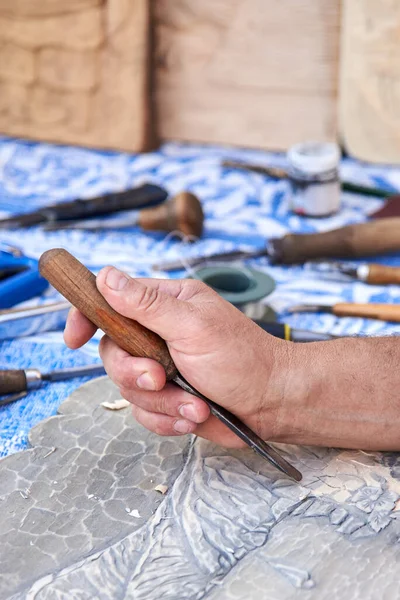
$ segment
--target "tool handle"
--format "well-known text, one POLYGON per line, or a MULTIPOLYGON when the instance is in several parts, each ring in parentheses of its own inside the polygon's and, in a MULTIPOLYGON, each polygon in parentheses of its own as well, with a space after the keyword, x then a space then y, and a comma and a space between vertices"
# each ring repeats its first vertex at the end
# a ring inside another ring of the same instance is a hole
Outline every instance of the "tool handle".
POLYGON ((200 237, 203 231, 204 215, 200 201, 194 194, 187 192, 181 192, 169 201, 154 208, 147 208, 140 211, 139 215, 138 224, 142 229, 152 231, 168 231, 166 232, 178 231, 186 235, 200 237))
POLYGON ((27 381, 25 371, 21 369, 22 370, 0 370, 0 396, 8 394, 22 392, 27 390, 27 381))
POLYGON ((390 284, 400 284, 400 268, 392 267, 376 264, 368 264, 368 274, 366 280, 367 283, 372 284, 383 284, 381 285, 390 284))
POLYGON ((104 332, 123 349, 133 356, 151 358, 161 363, 166 372, 168 380, 173 379, 177 373, 176 369, 164 340, 154 333, 138 323, 119 314, 109 305, 97 289, 95 276, 87 268, 68 252, 63 249, 53 249, 45 252, 40 258, 39 267, 41 274, 73 305, 77 308, 93 323, 104 332))
POLYGON ((350 225, 323 233, 307 234, 287 234, 283 238, 270 240, 270 254, 272 262, 287 264, 302 263, 308 260, 323 258, 352 258, 390 253, 400 250, 400 217, 394 217, 360 224, 350 225))
POLYGON ((332 311, 336 316, 342 317, 346 316, 351 317, 358 317, 375 319, 383 321, 396 322, 400 322, 400 305, 386 304, 378 304, 368 303, 364 304, 358 303, 338 303, 333 306, 332 311))

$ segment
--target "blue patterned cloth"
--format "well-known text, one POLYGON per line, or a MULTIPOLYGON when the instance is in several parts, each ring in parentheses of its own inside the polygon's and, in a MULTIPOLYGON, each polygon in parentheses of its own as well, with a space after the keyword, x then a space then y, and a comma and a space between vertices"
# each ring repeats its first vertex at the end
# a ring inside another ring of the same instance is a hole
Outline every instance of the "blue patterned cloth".
MULTIPOLYGON (((230 250, 239 247, 262 247, 266 238, 291 232, 309 232, 326 230, 359 221, 382 205, 382 201, 357 195, 343 194, 343 207, 339 214, 326 219, 303 218, 290 213, 287 182, 273 181, 258 174, 220 168, 221 159, 243 160, 268 165, 285 166, 285 156, 260 151, 168 143, 155 152, 139 155, 96 151, 9 139, 0 137, 0 217, 26 211, 58 201, 89 197, 150 182, 164 186, 171 195, 183 190, 194 191, 202 200, 206 216, 205 233, 201 241, 193 246, 160 234, 145 234, 137 228, 99 233, 76 231, 44 232, 37 228, 20 231, 1 231, 0 241, 19 246, 29 256, 37 258, 47 249, 60 246, 68 249, 95 272, 107 264, 113 264, 133 275, 153 276, 151 265, 161 259, 170 260, 188 256, 230 250)), ((400 333, 400 325, 320 314, 286 315, 285 308, 301 301, 332 303, 341 300, 361 302, 400 302, 400 288, 396 286, 368 286, 364 284, 327 280, 299 266, 289 267, 270 266, 267 259, 252 260, 251 266, 267 271, 277 280, 277 288, 268 301, 283 320, 295 327, 339 334, 387 334, 400 333)), ((55 414, 59 405, 83 380, 47 384, 20 401, 0 409, 0 456, 26 448, 28 430, 41 420, 55 414)), ((36 367, 44 371, 99 361, 96 338, 80 351, 70 351, 64 346, 61 331, 0 343, 0 368, 17 368, 36 367)), ((400 168, 387 168, 367 165, 345 158, 341 166, 342 178, 363 184, 378 185, 394 191, 400 188, 400 168)), ((376 261, 400 266, 400 254, 376 261)), ((60 299, 55 290, 46 292, 46 298, 60 299)), ((185 268, 174 276, 185 276, 185 268)))

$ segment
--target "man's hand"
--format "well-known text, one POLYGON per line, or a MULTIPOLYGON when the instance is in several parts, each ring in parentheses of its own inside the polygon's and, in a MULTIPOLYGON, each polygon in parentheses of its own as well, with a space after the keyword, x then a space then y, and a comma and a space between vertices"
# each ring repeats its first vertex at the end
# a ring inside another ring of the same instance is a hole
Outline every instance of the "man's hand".
MULTIPOLYGON (((233 306, 204 284, 195 280, 173 280, 133 279, 112 267, 105 267, 97 277, 97 287, 109 304, 119 313, 138 322, 160 335, 166 342, 172 357, 180 373, 197 389, 206 396, 231 411, 266 440, 283 436, 279 417, 286 375, 284 365, 288 366, 292 345, 268 335, 233 306)), ((100 353, 107 373, 120 389, 121 395, 132 403, 134 417, 145 427, 161 435, 176 435, 193 433, 230 447, 238 447, 244 445, 230 430, 210 414, 207 404, 200 399, 182 390, 173 383, 166 383, 164 368, 154 360, 131 357, 105 335, 100 344, 100 353)), ((86 343, 95 332, 96 327, 74 308, 70 311, 64 336, 68 347, 76 348, 86 343)))

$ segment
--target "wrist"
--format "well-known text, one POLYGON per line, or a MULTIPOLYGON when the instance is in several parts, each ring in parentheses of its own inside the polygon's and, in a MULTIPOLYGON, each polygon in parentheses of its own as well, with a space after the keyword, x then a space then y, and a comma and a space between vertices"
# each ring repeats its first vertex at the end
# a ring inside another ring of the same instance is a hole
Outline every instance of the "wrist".
POLYGON ((311 371, 307 366, 308 361, 307 344, 297 344, 293 342, 278 340, 274 340, 273 346, 269 350, 270 361, 272 349, 272 368, 270 362, 270 376, 266 382, 263 401, 264 411, 262 421, 263 437, 272 441, 293 442, 304 428, 304 403, 307 397, 307 388, 310 384, 307 374, 311 371))

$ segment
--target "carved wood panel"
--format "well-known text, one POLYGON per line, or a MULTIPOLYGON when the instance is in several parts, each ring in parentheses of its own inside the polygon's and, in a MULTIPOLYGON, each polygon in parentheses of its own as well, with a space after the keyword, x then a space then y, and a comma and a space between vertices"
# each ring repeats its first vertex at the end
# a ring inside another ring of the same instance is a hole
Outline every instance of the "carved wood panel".
POLYGON ((65 143, 138 151, 148 148, 152 141, 148 80, 149 76, 149 0, 40 0, 0 0, 0 131, 6 134, 65 143))

